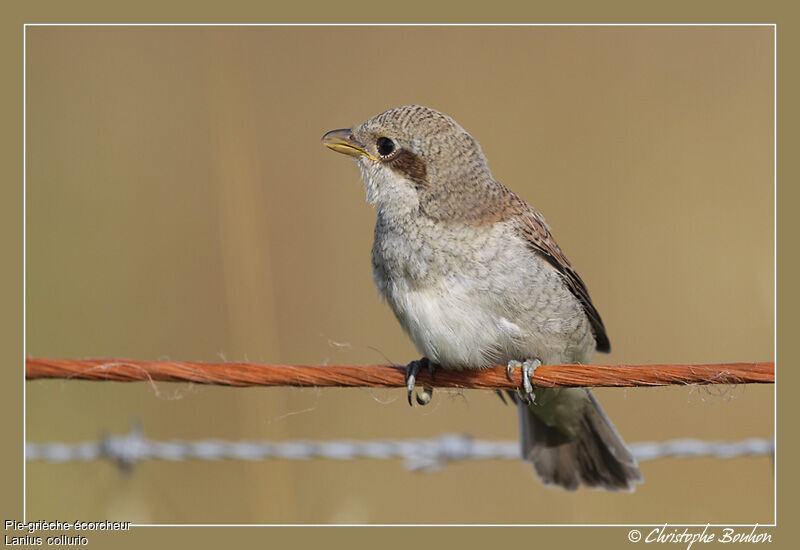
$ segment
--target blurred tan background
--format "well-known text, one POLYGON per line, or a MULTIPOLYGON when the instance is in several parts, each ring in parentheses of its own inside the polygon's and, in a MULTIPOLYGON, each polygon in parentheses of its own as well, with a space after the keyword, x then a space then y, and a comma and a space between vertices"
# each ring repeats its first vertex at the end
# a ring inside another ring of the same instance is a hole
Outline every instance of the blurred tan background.
MULTIPOLYGON (((418 355, 372 287, 369 258, 374 218, 352 162, 323 148, 318 140, 326 130, 354 124, 397 104, 421 103, 448 113, 480 141, 495 176, 544 213, 563 249, 584 278, 606 323, 615 353, 596 357, 600 363, 712 362, 773 360, 773 30, 766 27, 706 28, 603 27, 442 28, 284 27, 210 28, 33 27, 27 30, 27 352, 33 356, 203 360, 244 360, 292 364, 407 362, 418 355)), ((544 489, 522 462, 457 463, 436 474, 408 473, 400 461, 146 462, 126 475, 110 464, 28 464, 28 517, 90 517, 153 523, 481 523, 772 522, 773 472, 770 459, 662 459, 641 466, 646 480, 633 495, 544 489)), ((516 439, 516 412, 488 392, 437 392, 430 407, 409 409, 402 390, 233 389, 191 386, 47 381, 27 384, 27 434, 30 441, 82 441, 126 430, 137 417, 151 438, 296 439, 432 437, 444 433, 466 433, 479 438, 516 439)), ((597 395, 627 442, 676 438, 731 439, 772 436, 773 386, 597 390, 597 395)))

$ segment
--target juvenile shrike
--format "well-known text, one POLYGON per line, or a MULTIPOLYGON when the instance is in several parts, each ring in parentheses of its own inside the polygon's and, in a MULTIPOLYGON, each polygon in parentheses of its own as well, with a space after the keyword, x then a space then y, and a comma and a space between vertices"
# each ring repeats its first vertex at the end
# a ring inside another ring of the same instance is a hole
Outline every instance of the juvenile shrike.
POLYGON ((635 482, 643 480, 635 460, 588 389, 531 388, 530 378, 539 364, 589 363, 595 351, 607 352, 611 349, 601 317, 592 302, 585 285, 559 248, 542 216, 512 191, 493 179, 478 142, 449 117, 430 108, 414 105, 391 109, 353 128, 328 132, 322 139, 327 147, 354 157, 364 180, 368 202, 376 205, 378 211, 372 253, 373 277, 381 296, 385 298, 424 359, 411 365, 412 376, 422 363, 447 369, 478 369, 499 364, 523 368, 525 384, 517 400, 523 458, 531 462, 544 483, 575 490, 580 484, 611 490, 632 490, 635 482))

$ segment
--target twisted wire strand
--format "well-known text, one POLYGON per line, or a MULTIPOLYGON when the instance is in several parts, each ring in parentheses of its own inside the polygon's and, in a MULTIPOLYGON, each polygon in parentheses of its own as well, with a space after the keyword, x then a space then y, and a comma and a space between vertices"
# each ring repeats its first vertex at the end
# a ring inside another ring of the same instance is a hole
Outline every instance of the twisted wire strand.
MULTIPOLYGON (((162 381, 237 386, 352 387, 402 387, 406 385, 404 367, 383 365, 358 366, 348 365, 324 366, 272 365, 245 363, 208 363, 177 361, 142 361, 111 359, 53 359, 28 357, 26 361, 26 379, 56 378, 129 382, 134 381, 162 381)), ((616 387, 715 384, 774 383, 774 362, 697 364, 609 365, 542 365, 536 369, 532 382, 538 387, 616 387)), ((438 369, 433 376, 425 369, 420 370, 416 381, 418 385, 434 388, 517 389, 522 385, 521 369, 515 369, 510 380, 503 365, 479 370, 450 371, 438 369)))
MULTIPOLYGON (((302 460, 317 458, 348 460, 359 458, 386 459, 404 459, 409 470, 437 470, 452 462, 465 460, 520 459, 519 442, 474 440, 466 436, 446 435, 431 439, 357 441, 352 440, 314 441, 297 440, 284 442, 203 440, 197 441, 155 441, 147 439, 140 430, 134 429, 125 436, 108 435, 101 440, 74 444, 26 442, 26 460, 42 460, 56 463, 108 459, 125 468, 144 460, 220 460, 224 459, 255 460, 275 459, 302 460)), ((349 387, 404 387, 406 383, 403 367, 381 365, 363 366, 292 366, 243 363, 213 363, 103 359, 85 360, 26 358, 26 376, 28 380, 51 378, 116 381, 161 381, 240 386, 349 387)), ((774 362, 689 365, 543 365, 536 369, 533 384, 542 387, 617 387, 712 384, 774 383, 774 362)), ((735 441, 705 441, 683 439, 658 443, 654 442, 635 443, 629 447, 639 462, 667 457, 713 456, 719 458, 766 455, 774 456, 774 441, 762 439, 735 441)), ((519 368, 508 379, 505 367, 493 367, 477 371, 437 371, 433 377, 425 370, 420 371, 416 383, 427 387, 493 389, 516 389, 523 383, 519 368)))
MULTIPOLYGON (((170 461, 199 460, 215 461, 228 459, 253 461, 273 459, 296 460, 323 459, 345 460, 364 459, 403 459, 409 471, 438 471, 450 463, 469 460, 520 460, 520 450, 518 441, 499 441, 477 440, 464 435, 447 434, 431 439, 385 440, 341 440, 319 441, 308 440, 270 441, 230 441, 214 439, 192 441, 176 440, 158 441, 148 439, 139 428, 134 428, 126 435, 108 435, 100 440, 70 444, 64 443, 25 443, 26 459, 30 461, 45 461, 53 463, 84 462, 106 459, 128 469, 138 462, 157 459, 170 461)), ((703 441, 692 439, 681 439, 662 442, 642 442, 629 445, 634 457, 640 462, 669 457, 705 457, 728 458, 747 456, 774 456, 774 444, 772 440, 754 438, 738 441, 703 441)))

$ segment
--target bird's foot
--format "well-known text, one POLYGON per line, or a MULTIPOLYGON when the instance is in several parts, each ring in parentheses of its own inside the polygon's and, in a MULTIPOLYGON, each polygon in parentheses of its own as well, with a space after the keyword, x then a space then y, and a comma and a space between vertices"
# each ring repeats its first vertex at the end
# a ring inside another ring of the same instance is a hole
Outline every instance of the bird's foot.
POLYGON ((535 396, 532 382, 536 368, 540 367, 541 363, 538 359, 529 359, 523 362, 512 360, 508 362, 506 372, 508 378, 513 381, 513 370, 517 367, 522 367, 522 387, 516 391, 522 401, 526 403, 531 404, 535 402, 535 396))
MULTIPOLYGON (((420 369, 424 367, 427 368, 432 378, 433 378, 436 365, 425 356, 422 359, 410 362, 406 367, 405 378, 408 395, 409 406, 413 406, 412 395, 414 392, 416 377, 420 369)), ((433 388, 424 387, 422 392, 416 394, 416 400, 419 405, 427 405, 432 399, 433 388)))

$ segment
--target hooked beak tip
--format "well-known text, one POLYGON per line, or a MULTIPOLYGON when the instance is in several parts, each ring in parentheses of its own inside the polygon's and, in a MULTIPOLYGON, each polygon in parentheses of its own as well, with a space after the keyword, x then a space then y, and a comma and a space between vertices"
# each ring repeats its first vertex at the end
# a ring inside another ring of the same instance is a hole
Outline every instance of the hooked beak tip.
POLYGON ((375 160, 355 138, 351 129, 338 129, 330 131, 323 135, 322 139, 322 143, 327 147, 334 151, 351 156, 356 157, 365 156, 375 160))

